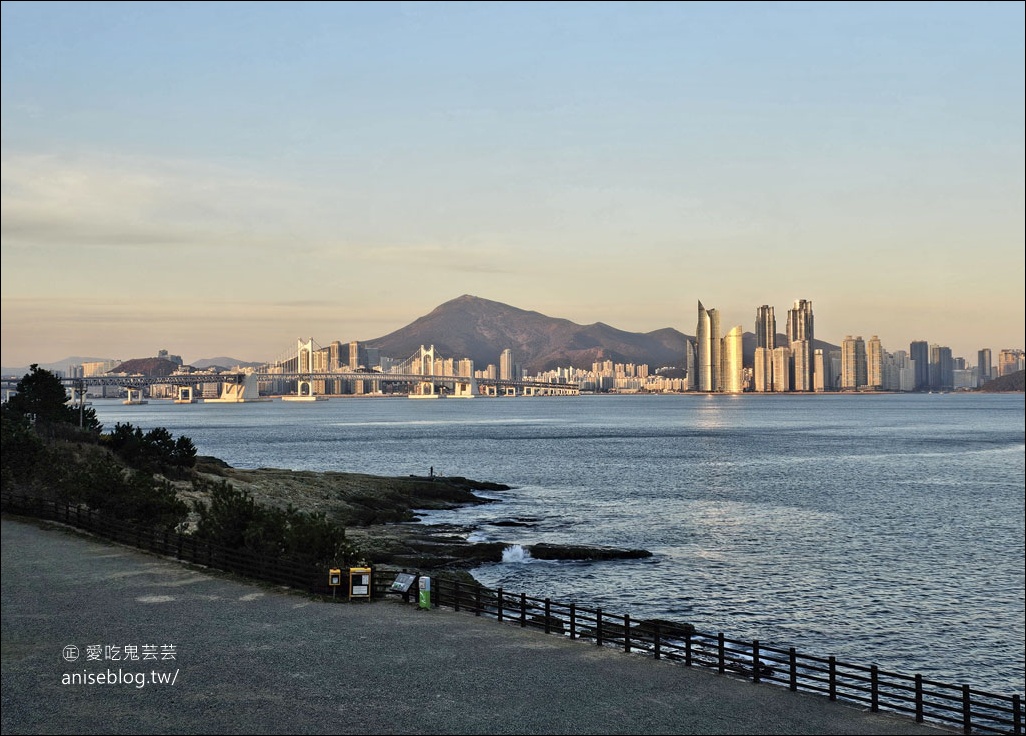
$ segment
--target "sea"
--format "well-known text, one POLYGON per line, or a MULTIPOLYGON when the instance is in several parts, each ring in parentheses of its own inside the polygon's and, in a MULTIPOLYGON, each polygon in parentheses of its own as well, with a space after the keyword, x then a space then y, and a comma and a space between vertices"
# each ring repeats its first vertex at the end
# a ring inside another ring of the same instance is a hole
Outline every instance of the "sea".
POLYGON ((692 623, 699 630, 825 657, 1006 695, 1026 693, 1026 536, 1024 394, 947 393, 858 395, 615 395, 418 400, 372 397, 289 402, 124 405, 118 400, 93 400, 97 416, 109 431, 117 422, 189 436, 200 454, 215 456, 238 468, 268 467, 402 476, 434 473, 508 484, 509 491, 482 493, 495 503, 420 514, 423 522, 467 525, 472 539, 508 543, 504 560, 471 571, 483 585, 641 618, 660 618, 692 623), (653 552, 650 558, 594 562, 533 560, 524 548, 540 542, 643 548, 653 552))

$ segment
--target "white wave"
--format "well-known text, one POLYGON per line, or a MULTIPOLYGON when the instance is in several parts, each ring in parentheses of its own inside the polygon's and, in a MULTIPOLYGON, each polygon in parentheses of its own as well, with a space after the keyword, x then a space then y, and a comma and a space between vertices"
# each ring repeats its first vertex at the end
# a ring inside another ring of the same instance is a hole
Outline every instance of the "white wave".
POLYGON ((529 552, 524 546, 518 544, 514 544, 507 547, 503 550, 502 559, 502 563, 524 563, 534 561, 529 552))

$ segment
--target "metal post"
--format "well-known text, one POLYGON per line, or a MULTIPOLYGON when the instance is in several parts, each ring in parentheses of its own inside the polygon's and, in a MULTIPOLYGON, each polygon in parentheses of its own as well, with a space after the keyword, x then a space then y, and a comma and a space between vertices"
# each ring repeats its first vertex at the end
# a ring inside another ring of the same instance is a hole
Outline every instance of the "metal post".
POLYGON ((879 674, 877 665, 871 665, 871 712, 879 712, 879 674))
POLYGON ((924 719, 923 710, 923 678, 921 674, 915 674, 915 718, 916 722, 922 723, 924 719))
POLYGON ((836 659, 832 654, 829 658, 829 700, 836 700, 837 690, 837 680, 836 659))
POLYGON ((753 640, 752 648, 753 680, 754 683, 760 683, 760 669, 759 648, 759 644, 758 640, 753 640))
POLYGON ((963 685, 962 690, 963 728, 964 734, 972 734, 971 723, 971 700, 970 685, 963 685))
POLYGON ((797 691, 797 662, 796 649, 793 647, 789 647, 789 686, 791 691, 797 691))
POLYGON ((630 617, 628 613, 624 617, 624 648, 625 652, 629 653, 631 648, 630 641, 630 617))

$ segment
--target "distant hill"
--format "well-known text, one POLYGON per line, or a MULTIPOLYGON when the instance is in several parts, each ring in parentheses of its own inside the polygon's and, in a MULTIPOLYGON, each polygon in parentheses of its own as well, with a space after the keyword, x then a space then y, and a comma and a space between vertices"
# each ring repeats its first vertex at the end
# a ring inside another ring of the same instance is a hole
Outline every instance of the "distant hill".
POLYGON ((179 364, 165 358, 152 357, 132 359, 124 362, 112 369, 110 373, 122 373, 152 377, 160 377, 167 376, 178 370, 179 364))
POLYGON ((996 378, 984 384, 979 390, 983 392, 1022 392, 1026 391, 1026 371, 1018 371, 1018 372, 996 378))
MULTIPOLYGON (((79 365, 90 362, 103 362, 111 359, 106 358, 75 356, 71 356, 62 360, 48 363, 38 363, 40 368, 63 375, 67 372, 69 367, 79 365)), ((0 375, 5 376, 17 376, 19 379, 30 372, 30 366, 5 366, 0 368, 0 375)))
POLYGON ((192 367, 201 370, 205 370, 212 367, 227 370, 237 367, 248 367, 257 368, 263 366, 265 363, 255 362, 248 362, 229 357, 222 356, 213 358, 196 360, 191 363, 192 367))

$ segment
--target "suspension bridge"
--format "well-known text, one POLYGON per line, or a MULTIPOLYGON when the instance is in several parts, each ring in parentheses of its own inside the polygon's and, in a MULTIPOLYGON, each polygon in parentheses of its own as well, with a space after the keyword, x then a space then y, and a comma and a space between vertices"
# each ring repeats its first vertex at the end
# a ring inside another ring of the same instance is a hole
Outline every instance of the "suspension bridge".
MULTIPOLYGON (((366 395, 403 395, 417 399, 573 395, 580 394, 577 384, 477 376, 471 360, 443 356, 432 346, 422 346, 403 360, 386 359, 387 367, 350 366, 348 352, 344 362, 340 343, 324 348, 311 338, 299 338, 294 346, 289 346, 273 361, 258 367, 217 372, 203 371, 180 372, 165 376, 114 374, 60 379, 69 392, 71 402, 82 403, 91 388, 115 387, 127 393, 126 404, 142 403, 156 394, 170 398, 176 403, 195 403, 201 395, 204 402, 235 403, 270 400, 273 396, 290 401, 318 401, 333 396, 366 395)), ((9 393, 17 383, 14 379, 4 379, 4 391, 9 393)))

